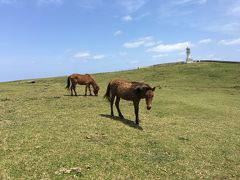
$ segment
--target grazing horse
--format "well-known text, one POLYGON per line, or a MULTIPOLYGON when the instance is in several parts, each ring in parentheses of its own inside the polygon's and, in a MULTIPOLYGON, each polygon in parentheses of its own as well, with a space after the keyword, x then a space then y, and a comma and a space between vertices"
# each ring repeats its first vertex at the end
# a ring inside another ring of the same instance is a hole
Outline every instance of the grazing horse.
POLYGON ((92 95, 90 85, 92 85, 94 94, 97 96, 98 95, 99 87, 95 81, 91 76, 92 75, 87 74, 83 75, 79 74, 73 74, 69 76, 68 75, 67 84, 66 88, 70 90, 71 90, 71 96, 73 96, 73 90, 75 94, 76 97, 77 95, 76 90, 76 86, 77 84, 82 85, 86 85, 85 90, 85 97, 87 94, 87 89, 88 87, 91 97, 92 95))
POLYGON ((131 82, 124 80, 112 80, 108 85, 106 92, 104 97, 110 102, 111 112, 111 116, 114 116, 113 109, 113 105, 115 97, 116 97, 116 99, 115 104, 120 118, 124 118, 120 110, 119 106, 120 98, 121 98, 128 101, 133 101, 135 112, 136 120, 136 124, 139 125, 139 115, 138 117, 139 109, 139 104, 140 100, 145 98, 148 111, 149 110, 150 110, 152 106, 152 101, 154 94, 155 87, 151 88, 148 84, 144 83, 136 82, 131 82))

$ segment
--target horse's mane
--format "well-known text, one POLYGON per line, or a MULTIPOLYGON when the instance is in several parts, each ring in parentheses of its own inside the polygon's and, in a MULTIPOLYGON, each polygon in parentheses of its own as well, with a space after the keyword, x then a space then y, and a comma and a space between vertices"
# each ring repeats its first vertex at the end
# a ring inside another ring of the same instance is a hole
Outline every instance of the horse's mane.
POLYGON ((85 74, 85 75, 90 77, 92 80, 92 85, 98 88, 99 88, 99 87, 94 78, 89 74, 85 74))
POLYGON ((89 74, 84 74, 93 80, 94 82, 95 83, 96 83, 94 78, 89 74))

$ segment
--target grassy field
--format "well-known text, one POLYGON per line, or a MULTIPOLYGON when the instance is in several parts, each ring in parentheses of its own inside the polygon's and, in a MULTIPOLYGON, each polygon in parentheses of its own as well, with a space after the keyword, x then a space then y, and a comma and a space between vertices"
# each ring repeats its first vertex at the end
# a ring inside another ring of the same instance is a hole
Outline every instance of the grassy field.
POLYGON ((84 86, 77 86, 78 97, 71 97, 65 89, 66 83, 66 77, 43 79, 37 79, 35 84, 31 84, 26 81, 20 81, 4 83, 0 83, 0 179, 70 179, 74 178, 95 179, 202 179, 240 179, 240 64, 204 63, 194 64, 168 64, 135 70, 110 73, 95 74, 94 76, 100 86, 100 97, 79 96, 84 93, 84 86), (112 78, 122 78, 137 81, 145 81, 153 86, 161 85, 161 89, 156 89, 152 110, 146 111, 145 102, 141 100, 140 109, 140 128, 134 125, 134 112, 132 103, 125 101, 120 101, 120 107, 126 119, 110 118, 110 108, 108 102, 103 99, 107 84, 112 78))

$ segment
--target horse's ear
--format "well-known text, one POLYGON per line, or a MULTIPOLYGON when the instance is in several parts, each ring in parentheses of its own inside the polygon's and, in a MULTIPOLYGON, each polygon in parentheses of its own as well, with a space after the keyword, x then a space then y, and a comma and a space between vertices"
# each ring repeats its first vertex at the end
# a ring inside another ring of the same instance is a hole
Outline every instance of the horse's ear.
POLYGON ((153 87, 152 90, 152 91, 156 91, 155 90, 156 87, 153 87))

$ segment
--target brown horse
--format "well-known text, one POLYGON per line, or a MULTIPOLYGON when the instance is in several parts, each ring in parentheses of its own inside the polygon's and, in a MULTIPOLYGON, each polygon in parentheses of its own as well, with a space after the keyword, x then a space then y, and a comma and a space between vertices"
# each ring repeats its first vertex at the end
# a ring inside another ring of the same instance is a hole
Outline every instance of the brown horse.
POLYGON ((115 97, 116 97, 116 99, 115 104, 120 118, 124 118, 120 110, 119 106, 120 98, 125 99, 123 100, 133 101, 135 112, 136 120, 136 124, 139 125, 139 115, 138 117, 139 109, 139 104, 140 100, 145 98, 148 111, 149 110, 150 110, 152 106, 152 101, 154 94, 155 87, 151 88, 148 84, 144 83, 136 82, 131 82, 124 80, 112 80, 108 85, 105 96, 104 97, 110 102, 111 110, 111 116, 114 116, 113 109, 113 105, 115 97))
POLYGON ((73 96, 73 90, 75 94, 76 97, 77 95, 76 90, 76 86, 77 84, 82 85, 86 85, 85 90, 85 97, 87 94, 87 89, 88 87, 91 97, 92 95, 90 85, 93 87, 93 91, 96 96, 98 95, 99 87, 95 81, 91 76, 92 75, 87 74, 83 75, 79 74, 73 74, 69 76, 68 75, 67 84, 66 88, 70 90, 71 90, 71 96, 73 96))

